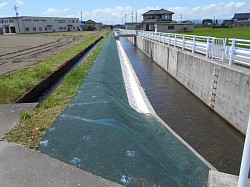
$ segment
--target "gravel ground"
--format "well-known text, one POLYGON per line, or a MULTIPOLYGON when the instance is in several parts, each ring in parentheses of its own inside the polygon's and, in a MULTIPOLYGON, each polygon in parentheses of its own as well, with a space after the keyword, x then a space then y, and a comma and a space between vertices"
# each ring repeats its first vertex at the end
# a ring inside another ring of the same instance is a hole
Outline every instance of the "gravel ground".
POLYGON ((40 62, 53 56, 63 52, 72 47, 84 41, 84 37, 79 37, 79 35, 100 34, 104 33, 101 31, 86 31, 88 32, 61 33, 57 34, 60 36, 52 36, 58 33, 54 33, 50 35, 0 35, 0 75, 9 75, 13 73, 26 68, 34 65, 40 62))

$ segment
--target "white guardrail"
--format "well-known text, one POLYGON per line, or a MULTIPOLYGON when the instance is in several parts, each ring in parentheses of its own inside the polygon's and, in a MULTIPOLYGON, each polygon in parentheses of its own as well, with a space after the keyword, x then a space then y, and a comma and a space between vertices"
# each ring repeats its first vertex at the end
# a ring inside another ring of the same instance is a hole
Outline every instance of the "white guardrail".
POLYGON ((219 38, 202 36, 190 35, 179 34, 169 33, 157 32, 137 30, 120 30, 121 33, 126 34, 135 34, 142 37, 171 46, 180 48, 183 50, 188 50, 193 53, 199 53, 204 55, 208 58, 213 59, 217 59, 222 62, 227 62, 231 65, 234 63, 241 64, 246 66, 250 66, 250 40, 238 39, 233 38, 228 39, 230 46, 226 45, 227 38, 219 38))

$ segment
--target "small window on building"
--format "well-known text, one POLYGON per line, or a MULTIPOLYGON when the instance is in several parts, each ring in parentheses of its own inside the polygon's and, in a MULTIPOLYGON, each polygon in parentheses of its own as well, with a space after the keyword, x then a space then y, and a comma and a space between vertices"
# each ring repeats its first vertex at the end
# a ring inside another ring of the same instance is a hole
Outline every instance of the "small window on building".
POLYGON ((58 23, 65 23, 65 20, 58 20, 58 23))
POLYGON ((29 31, 29 28, 27 27, 26 26, 25 31, 29 31))
POLYGON ((174 26, 168 26, 168 30, 174 30, 174 26))
POLYGON ((47 29, 49 28, 45 27, 45 31, 49 30, 47 29))
POLYGON ((74 20, 72 20, 72 23, 74 23, 74 20))
POLYGON ((39 27, 39 31, 42 31, 42 27, 39 27))
POLYGON ((170 15, 165 15, 165 20, 171 20, 171 19, 170 15))
POLYGON ((78 20, 76 20, 76 23, 78 23, 78 20))
POLYGON ((4 20, 4 23, 8 23, 8 20, 4 20))
POLYGON ((33 31, 36 31, 36 27, 33 27, 33 31))
POLYGON ((75 29, 75 27, 72 28, 75 29))
POLYGON ((11 19, 10 18, 9 23, 13 23, 14 21, 15 20, 11 19))

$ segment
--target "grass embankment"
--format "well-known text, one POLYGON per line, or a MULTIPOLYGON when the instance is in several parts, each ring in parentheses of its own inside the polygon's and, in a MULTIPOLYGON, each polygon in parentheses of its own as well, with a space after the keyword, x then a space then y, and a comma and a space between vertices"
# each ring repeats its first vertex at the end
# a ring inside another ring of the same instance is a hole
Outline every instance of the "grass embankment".
POLYGON ((33 67, 20 71, 9 76, 0 76, 0 103, 3 104, 12 103, 18 98, 41 80, 54 71, 61 65, 65 63, 68 59, 69 60, 91 44, 96 40, 102 36, 100 35, 85 35, 85 41, 82 43, 78 45, 73 47, 66 51, 41 62, 33 67))
POLYGON ((36 148, 39 143, 41 138, 48 129, 52 124, 55 119, 60 115, 65 108, 70 102, 72 98, 75 94, 84 81, 90 69, 94 63, 103 46, 105 41, 106 41, 107 37, 105 37, 95 50, 91 53, 83 63, 70 73, 66 76, 63 82, 53 94, 41 105, 30 113, 25 113, 20 116, 21 120, 17 126, 16 126, 10 131, 6 135, 5 140, 22 144, 28 147, 32 148, 36 148))
POLYGON ((230 38, 245 39, 249 39, 250 41, 250 28, 195 28, 194 32, 186 33, 186 34, 190 35, 207 36, 211 36, 219 38, 230 38))

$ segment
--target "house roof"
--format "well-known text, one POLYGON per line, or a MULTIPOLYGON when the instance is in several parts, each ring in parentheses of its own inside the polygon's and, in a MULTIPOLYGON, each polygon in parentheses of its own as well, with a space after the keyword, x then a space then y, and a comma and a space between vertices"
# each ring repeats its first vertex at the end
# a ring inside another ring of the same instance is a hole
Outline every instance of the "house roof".
POLYGON ((175 13, 164 9, 162 9, 157 12, 154 14, 173 14, 175 13))
POLYGON ((96 22, 92 20, 88 20, 84 22, 90 24, 95 24, 96 22))
POLYGON ((146 12, 143 14, 142 13, 143 17, 145 15, 149 15, 164 14, 173 14, 175 13, 164 9, 159 9, 161 10, 150 10, 146 12))
POLYGON ((235 13, 233 19, 239 19, 250 18, 250 13, 235 13))

